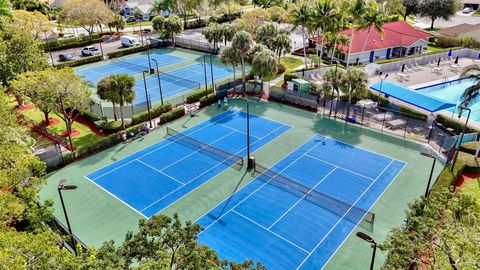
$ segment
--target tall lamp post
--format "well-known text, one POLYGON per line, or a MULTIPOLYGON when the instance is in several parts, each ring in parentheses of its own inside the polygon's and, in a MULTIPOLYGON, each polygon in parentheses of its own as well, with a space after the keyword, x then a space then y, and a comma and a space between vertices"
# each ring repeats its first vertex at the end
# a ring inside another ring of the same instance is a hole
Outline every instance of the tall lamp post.
POLYGON ((362 232, 357 232, 356 235, 358 237, 371 244, 372 244, 373 250, 370 267, 370 270, 373 270, 375 257, 377 246, 377 244, 374 239, 370 236, 362 232))
POLYGON ((161 101, 161 105, 165 104, 163 102, 163 96, 161 84, 160 77, 159 69, 157 60, 152 58, 152 61, 154 61, 156 65, 157 77, 159 88, 160 95, 161 101))
MULTIPOLYGON (((334 93, 335 88, 333 86, 332 88, 332 99, 329 112, 329 116, 331 116, 331 113, 333 109, 334 93)), ((335 64, 335 81, 336 81, 338 66, 338 60, 336 59, 334 60, 335 64)))
POLYGON ((425 193, 425 197, 428 198, 429 194, 431 181, 433 174, 436 162, 436 158, 432 154, 424 152, 421 152, 420 154, 429 158, 432 158, 433 160, 433 161, 430 173, 428 182, 425 193))
POLYGON ((255 158, 251 157, 250 144, 250 118, 249 105, 251 101, 246 97, 245 97, 247 112, 247 118, 246 122, 247 136, 247 169, 250 169, 254 167, 255 165, 254 159, 255 158))
POLYGON ((71 238, 72 246, 75 255, 77 256, 77 251, 75 242, 71 227, 66 210, 61 190, 74 190, 78 187, 75 185, 66 185, 66 179, 61 179, 57 187, 62 206, 66 221, 68 230, 71 238))
MULTIPOLYGON (((463 140, 463 139, 466 129, 470 117, 471 111, 471 109, 462 104, 459 107, 462 113, 464 110, 468 110, 468 113, 466 121, 464 126, 463 127, 462 133, 460 139, 458 146, 458 149, 456 149, 455 157, 454 158, 453 163, 450 169, 452 173, 454 168, 458 157, 459 151, 459 149, 463 140)), ((461 116, 461 112, 458 117, 460 118, 461 116)))
POLYGON ((382 79, 382 76, 383 72, 380 72, 379 77, 381 81, 380 81, 379 94, 377 102, 377 107, 378 105, 378 104, 380 101, 380 95, 382 88, 384 80, 386 80, 389 75, 390 74, 385 74, 385 75, 382 79))
POLYGON ((149 74, 149 71, 145 71, 145 69, 142 73, 143 76, 144 86, 145 93, 147 105, 148 114, 149 118, 149 122, 150 128, 153 128, 151 116, 150 106, 149 97, 147 90, 147 87, 145 73, 149 74))

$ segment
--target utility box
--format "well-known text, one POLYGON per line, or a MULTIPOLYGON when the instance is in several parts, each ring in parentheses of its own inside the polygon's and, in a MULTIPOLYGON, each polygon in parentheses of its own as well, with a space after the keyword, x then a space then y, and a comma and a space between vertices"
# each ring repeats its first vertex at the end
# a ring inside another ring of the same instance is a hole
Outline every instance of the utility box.
POLYGON ((306 93, 310 91, 311 86, 310 82, 307 81, 302 79, 292 79, 293 87, 293 91, 303 92, 306 93))

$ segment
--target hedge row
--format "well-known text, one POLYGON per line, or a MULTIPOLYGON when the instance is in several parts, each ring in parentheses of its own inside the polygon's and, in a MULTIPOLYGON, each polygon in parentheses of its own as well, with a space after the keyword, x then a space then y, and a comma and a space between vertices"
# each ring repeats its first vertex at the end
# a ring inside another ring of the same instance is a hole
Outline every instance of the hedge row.
MULTIPOLYGON (((164 105, 153 107, 151 110, 151 118, 155 118, 163 114, 172 110, 172 105, 168 103, 165 103, 164 105)), ((132 116, 132 125, 134 125, 145 122, 145 121, 149 120, 148 110, 143 112, 139 113, 132 116)))
POLYGON ((106 117, 102 116, 99 115, 87 109, 83 109, 79 111, 79 116, 83 118, 84 119, 88 120, 92 122, 103 120, 106 120, 106 117))
POLYGON ((206 96, 204 96, 199 100, 200 102, 200 107, 204 107, 212 104, 215 103, 216 95, 213 93, 210 94, 206 96))
POLYGON ((408 117, 413 117, 425 120, 427 119, 427 115, 426 115, 422 113, 404 106, 400 106, 399 112, 400 110, 400 115, 408 117))
POLYGON ((291 81, 293 79, 297 79, 301 77, 293 73, 287 73, 285 74, 284 75, 284 82, 286 83, 287 81, 291 81))
MULTIPOLYGON (((212 16, 211 21, 214 21, 218 23, 222 23, 227 22, 231 19, 232 21, 241 16, 241 14, 239 11, 238 13, 232 14, 230 15, 230 19, 228 15, 224 14, 222 16, 218 17, 213 17, 212 16)), ((193 21, 187 21, 186 26, 185 24, 185 29, 194 29, 208 26, 205 20, 195 20, 193 21)))
POLYGON ((192 93, 186 97, 186 102, 189 103, 193 103, 198 101, 203 97, 205 97, 207 91, 208 94, 214 93, 212 89, 206 89, 208 90, 202 89, 204 90, 200 89, 192 93))
POLYGON ((102 131, 107 134, 111 134, 116 133, 122 130, 123 129, 121 121, 109 121, 104 124, 102 128, 102 131))
POLYGON ((77 66, 85 64, 90 63, 101 61, 103 60, 103 56, 101 55, 96 55, 92 56, 84 57, 78 59, 60 63, 55 64, 55 68, 71 67, 77 66))
POLYGON ((98 43, 102 41, 102 35, 108 35, 112 33, 105 33, 101 34, 97 33, 93 33, 92 37, 86 36, 82 36, 77 38, 59 39, 56 40, 43 43, 43 47, 45 51, 55 51, 67 49, 84 46, 90 45, 96 43, 98 43))
POLYGON ((151 48, 155 47, 151 44, 146 44, 148 45, 142 45, 125 48, 120 49, 112 51, 107 53, 107 55, 110 59, 115 58, 116 58, 130 54, 145 51, 150 48, 151 48))
MULTIPOLYGON (((455 120, 451 119, 450 117, 446 117, 442 115, 437 115, 436 121, 439 123, 441 123, 444 127, 453 129, 455 134, 459 134, 462 132, 464 124, 455 120)), ((472 128, 467 126, 466 131, 466 133, 479 132, 478 130, 472 128)))
MULTIPOLYGON (((121 136, 122 131, 114 133, 95 143, 76 149, 76 151, 66 156, 65 159, 66 163, 72 162, 78 158, 84 157, 98 152, 112 146, 116 145, 122 141, 121 136)), ((160 116, 160 123, 163 124, 174 120, 180 118, 185 115, 184 108, 177 108, 161 115, 160 116)), ((126 129, 124 133, 131 134, 137 134, 142 131, 143 123, 139 123, 141 124, 134 125, 126 129)), ((114 122, 120 122, 118 121, 111 121, 114 122)))

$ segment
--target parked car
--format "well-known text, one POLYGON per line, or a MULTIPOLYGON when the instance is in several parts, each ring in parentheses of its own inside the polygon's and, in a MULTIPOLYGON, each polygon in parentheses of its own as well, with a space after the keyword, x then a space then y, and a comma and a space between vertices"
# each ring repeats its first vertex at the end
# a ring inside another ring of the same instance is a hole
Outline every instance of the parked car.
POLYGON ((72 55, 68 54, 61 54, 58 56, 60 61, 64 62, 66 61, 70 61, 75 59, 72 55))
POLYGON ((88 47, 84 47, 81 52, 83 56, 90 56, 100 54, 99 50, 94 46, 86 46, 88 47))
POLYGON ((135 46, 140 44, 140 43, 137 38, 130 36, 122 36, 120 40, 122 46, 127 47, 135 46))
POLYGON ((470 7, 466 7, 461 11, 465 14, 467 14, 472 12, 474 10, 470 7))
POLYGON ((136 20, 137 19, 133 16, 127 16, 126 18, 125 16, 125 20, 128 24, 128 22, 135 22, 136 20))

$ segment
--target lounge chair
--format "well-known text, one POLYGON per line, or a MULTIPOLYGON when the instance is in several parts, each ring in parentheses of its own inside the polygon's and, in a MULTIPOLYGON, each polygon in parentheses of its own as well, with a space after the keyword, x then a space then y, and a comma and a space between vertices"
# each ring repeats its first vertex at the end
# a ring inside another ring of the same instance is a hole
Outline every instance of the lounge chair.
POLYGON ((407 122, 405 120, 401 119, 394 119, 396 120, 391 120, 387 122, 386 121, 386 126, 392 129, 397 129, 402 127, 406 125, 407 122))
POLYGON ((381 113, 377 114, 372 117, 374 120, 381 121, 388 121, 392 119, 393 117, 393 113, 389 112, 385 112, 387 113, 381 113))

